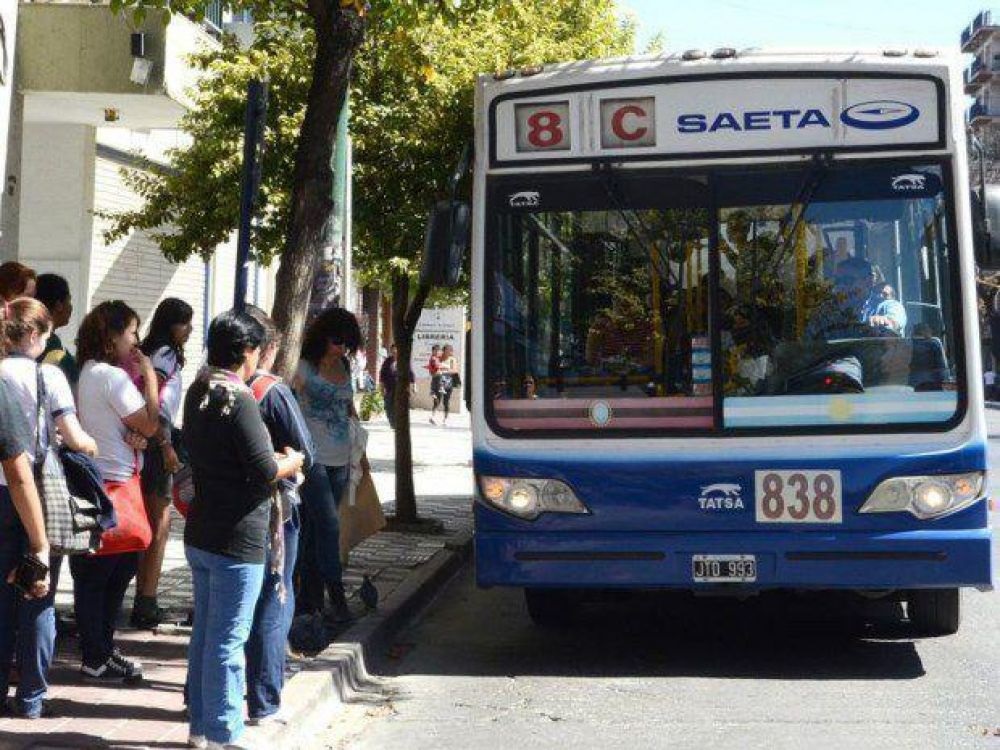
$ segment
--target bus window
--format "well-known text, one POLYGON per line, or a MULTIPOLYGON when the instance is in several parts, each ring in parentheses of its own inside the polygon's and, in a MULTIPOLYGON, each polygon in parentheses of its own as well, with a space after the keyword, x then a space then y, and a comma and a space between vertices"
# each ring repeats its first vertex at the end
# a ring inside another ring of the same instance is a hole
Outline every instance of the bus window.
MULTIPOLYGON (((495 424, 502 430, 520 432, 547 430, 587 431, 709 429, 714 428, 709 337, 709 230, 707 209, 680 206, 632 207, 632 202, 611 198, 598 184, 594 201, 580 195, 579 208, 568 198, 558 210, 523 210, 503 212, 497 218, 486 368, 495 424)), ((656 191, 646 191, 647 199, 656 197, 656 191)))
POLYGON ((755 427, 947 422, 956 414, 955 370, 957 337, 952 291, 957 262, 949 242, 948 205, 940 166, 843 166, 815 174, 735 175, 725 181, 719 231, 724 398, 725 427, 755 427))

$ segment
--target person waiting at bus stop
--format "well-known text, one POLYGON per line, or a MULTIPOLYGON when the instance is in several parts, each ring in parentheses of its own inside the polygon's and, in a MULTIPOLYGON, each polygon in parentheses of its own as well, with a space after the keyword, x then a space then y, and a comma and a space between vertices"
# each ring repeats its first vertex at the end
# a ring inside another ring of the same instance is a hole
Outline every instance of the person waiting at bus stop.
POLYGON ((812 318, 806 329, 806 338, 821 340, 856 337, 868 333, 867 329, 871 329, 869 335, 903 335, 907 322, 905 307, 895 298, 890 286, 884 282, 878 283, 879 275, 873 265, 866 259, 854 256, 838 264, 833 279, 832 295, 814 311, 812 318))

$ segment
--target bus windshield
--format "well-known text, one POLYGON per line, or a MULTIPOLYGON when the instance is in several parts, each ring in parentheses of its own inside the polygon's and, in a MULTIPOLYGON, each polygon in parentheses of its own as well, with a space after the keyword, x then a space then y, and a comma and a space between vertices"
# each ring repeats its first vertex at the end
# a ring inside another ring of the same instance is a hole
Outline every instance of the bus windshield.
POLYGON ((894 161, 714 172, 680 177, 651 172, 498 179, 491 185, 492 226, 488 226, 487 389, 490 419, 499 431, 522 434, 667 433, 802 428, 856 431, 867 425, 949 424, 958 414, 959 322, 957 311, 957 262, 950 224, 950 197, 943 165, 894 161))

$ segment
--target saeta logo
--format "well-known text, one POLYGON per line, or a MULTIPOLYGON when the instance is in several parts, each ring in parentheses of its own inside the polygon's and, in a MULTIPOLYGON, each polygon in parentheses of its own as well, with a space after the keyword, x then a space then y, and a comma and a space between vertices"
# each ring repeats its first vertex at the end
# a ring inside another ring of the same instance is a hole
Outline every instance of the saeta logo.
POLYGON ((920 112, 918 108, 908 103, 890 100, 877 100, 853 105, 842 112, 840 118, 843 123, 854 128, 869 130, 880 130, 897 128, 905 126, 918 119, 920 112))

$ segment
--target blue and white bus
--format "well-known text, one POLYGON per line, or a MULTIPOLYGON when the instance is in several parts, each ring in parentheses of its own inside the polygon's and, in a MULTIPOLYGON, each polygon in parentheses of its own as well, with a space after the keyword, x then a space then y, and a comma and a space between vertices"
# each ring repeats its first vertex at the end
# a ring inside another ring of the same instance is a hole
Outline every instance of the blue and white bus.
POLYGON ((992 588, 991 547, 985 477, 987 466, 962 87, 958 62, 930 53, 773 53, 723 51, 569 64, 485 77, 478 84, 472 245, 474 466, 477 479, 475 558, 479 585, 523 587, 532 618, 551 623, 566 617, 584 589, 677 588, 722 594, 747 594, 766 589, 849 589, 902 598, 914 627, 927 634, 955 633, 960 623, 960 587, 992 588))

